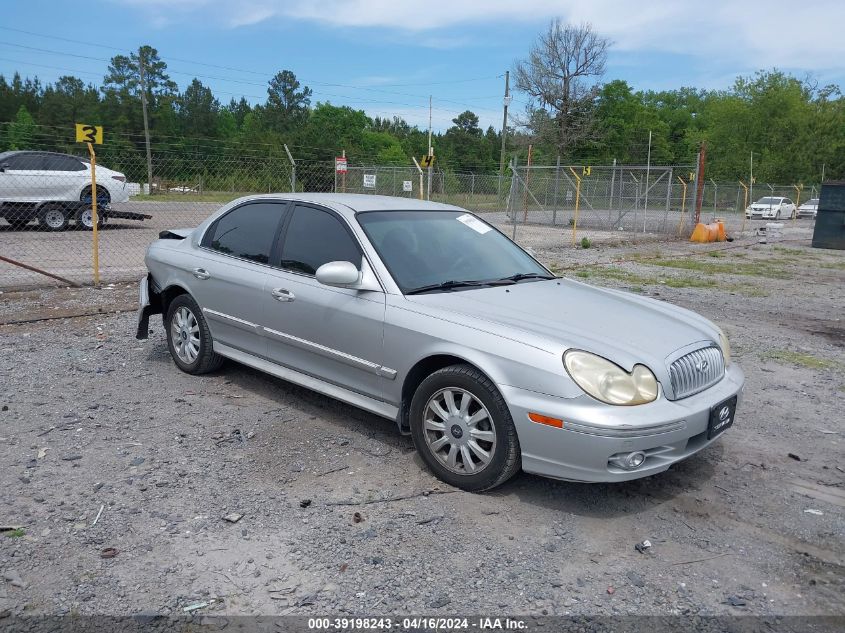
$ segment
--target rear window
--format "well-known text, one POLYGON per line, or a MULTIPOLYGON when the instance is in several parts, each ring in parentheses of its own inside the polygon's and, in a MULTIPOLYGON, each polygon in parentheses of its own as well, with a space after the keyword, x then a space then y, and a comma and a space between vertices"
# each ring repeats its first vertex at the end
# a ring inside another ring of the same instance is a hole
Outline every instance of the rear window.
POLYGON ((286 205, 275 203, 252 203, 236 208, 219 219, 209 230, 210 234, 204 238, 203 245, 218 252, 263 264, 269 263, 274 239, 286 205))

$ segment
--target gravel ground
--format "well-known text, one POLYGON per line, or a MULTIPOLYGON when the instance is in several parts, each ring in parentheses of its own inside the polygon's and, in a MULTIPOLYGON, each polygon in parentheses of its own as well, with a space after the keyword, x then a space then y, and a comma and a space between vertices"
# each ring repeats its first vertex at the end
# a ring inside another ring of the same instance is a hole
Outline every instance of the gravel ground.
POLYGON ((557 269, 593 262, 570 274, 597 284, 629 289, 696 310, 723 325, 734 344, 734 358, 747 372, 746 396, 735 427, 711 447, 658 476, 621 485, 559 483, 523 474, 490 494, 476 495, 450 489, 432 476, 390 422, 233 363, 211 375, 195 377, 178 372, 168 355, 160 321, 148 342, 134 340, 135 314, 117 311, 135 302, 135 286, 4 293, 0 308, 0 524, 21 529, 0 534, 0 614, 78 614, 181 613, 186 606, 205 603, 198 613, 247 614, 652 614, 845 615, 845 465, 842 460, 845 429, 845 330, 842 293, 845 282, 845 253, 808 249, 805 242, 733 245, 715 255, 681 256, 722 247, 676 244, 582 250, 542 250, 538 255, 557 269), (646 538, 653 546, 640 554, 634 546, 646 538))

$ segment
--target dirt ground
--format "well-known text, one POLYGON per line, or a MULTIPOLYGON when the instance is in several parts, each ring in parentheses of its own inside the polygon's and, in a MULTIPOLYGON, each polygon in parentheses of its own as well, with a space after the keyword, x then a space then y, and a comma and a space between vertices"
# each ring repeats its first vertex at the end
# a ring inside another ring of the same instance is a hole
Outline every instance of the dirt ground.
POLYGON ((0 533, 0 614, 76 614, 181 613, 190 605, 207 614, 458 614, 845 615, 845 299, 845 252, 811 250, 804 234, 788 242, 696 246, 680 243, 574 249, 539 249, 538 256, 563 275, 656 297, 698 311, 723 326, 733 344, 733 357, 747 373, 746 395, 735 426, 714 445, 661 475, 624 484, 592 485, 558 482, 522 474, 491 494, 475 495, 450 489, 426 471, 408 439, 397 434, 394 424, 231 362, 207 377, 182 374, 170 360, 159 321, 149 341, 135 341, 132 309, 136 287, 54 289, 0 294, 0 525, 19 528, 0 533), (633 547, 646 538, 653 546, 641 553, 633 547))

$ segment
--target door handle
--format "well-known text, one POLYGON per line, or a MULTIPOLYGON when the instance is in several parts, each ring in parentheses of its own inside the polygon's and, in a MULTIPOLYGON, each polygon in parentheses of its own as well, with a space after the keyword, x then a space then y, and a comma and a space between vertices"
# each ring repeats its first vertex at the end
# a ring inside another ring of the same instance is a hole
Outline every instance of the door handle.
POLYGON ((205 280, 210 278, 210 274, 206 270, 202 268, 194 268, 192 274, 198 279, 205 280))
POLYGON ((274 288, 271 292, 272 296, 277 300, 281 302, 290 302, 295 300, 295 296, 294 293, 288 290, 280 288, 274 288))

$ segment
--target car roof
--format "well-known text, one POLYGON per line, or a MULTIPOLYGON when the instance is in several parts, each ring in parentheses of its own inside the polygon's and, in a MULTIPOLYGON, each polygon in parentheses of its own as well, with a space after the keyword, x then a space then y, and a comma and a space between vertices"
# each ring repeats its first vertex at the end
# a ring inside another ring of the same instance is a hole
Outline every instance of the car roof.
POLYGON ((467 212, 466 210, 453 205, 409 198, 380 195, 340 193, 297 192, 297 193, 263 194, 249 196, 249 200, 273 199, 320 204, 341 211, 363 212, 368 211, 459 211, 467 212))
POLYGON ((34 154, 45 155, 66 156, 79 159, 83 159, 84 157, 71 154, 58 152, 39 150, 11 150, 0 153, 0 158, 7 158, 19 154, 34 154))

